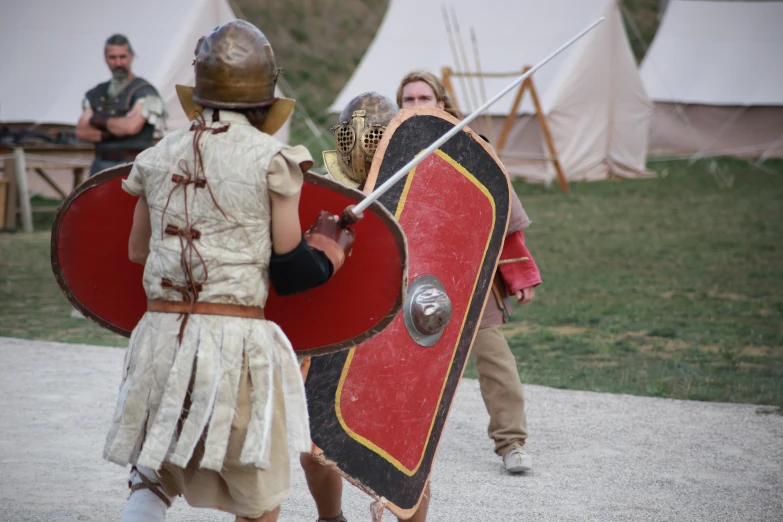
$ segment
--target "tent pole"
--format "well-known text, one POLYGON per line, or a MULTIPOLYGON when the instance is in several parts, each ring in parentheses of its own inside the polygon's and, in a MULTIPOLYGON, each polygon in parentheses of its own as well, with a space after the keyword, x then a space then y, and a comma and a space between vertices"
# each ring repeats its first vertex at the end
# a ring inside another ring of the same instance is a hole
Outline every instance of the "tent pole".
MULTIPOLYGON (((486 102, 487 98, 483 74, 482 74, 480 58, 476 36, 472 25, 470 29, 474 55, 478 77, 479 86, 481 95, 481 103, 486 102)), ((489 139, 493 142, 495 141, 494 128, 491 115, 487 113, 484 116, 486 125, 488 129, 489 139)))
MULTIPOLYGON (((568 193, 570 190, 563 168, 558 156, 551 133, 536 90, 531 77, 529 77, 521 84, 511 109, 506 119, 497 144, 497 155, 501 155, 507 141, 508 136, 516 118, 525 90, 529 89, 536 113, 536 117, 539 123, 551 160, 554 165, 559 184, 562 191, 568 193)), ((523 67, 523 74, 530 70, 530 66, 523 67)))
MULTIPOLYGON (((502 153, 510 131, 516 117, 528 81, 524 81, 520 86, 510 111, 507 116, 497 144, 497 152, 499 156, 502 153)), ((522 69, 522 74, 526 73, 530 70, 531 66, 527 66, 522 69)))
MULTIPOLYGON (((461 56, 461 60, 464 65, 464 73, 468 73, 470 65, 468 59, 454 7, 452 4, 451 9, 452 22, 455 34, 455 38, 458 43, 458 47, 461 56)), ((473 107, 477 107, 487 100, 479 101, 475 90, 472 75, 466 75, 465 80, 468 86, 471 100, 470 105, 473 107)))
MULTIPOLYGON (((455 39, 448 13, 444 5, 442 9, 450 45, 457 72, 459 73, 462 68, 464 70, 460 62, 459 56, 456 48, 455 39)), ((469 98, 465 84, 464 76, 460 74, 459 79, 462 92, 465 96, 465 105, 467 112, 473 112, 471 105, 471 101, 469 98)), ((456 96, 454 96, 455 100, 456 96)))
POLYGON ((559 157, 556 150, 552 136, 535 87, 531 76, 525 80, 530 91, 539 123, 541 129, 554 164, 558 179, 559 184, 562 191, 568 193, 570 190, 559 157))

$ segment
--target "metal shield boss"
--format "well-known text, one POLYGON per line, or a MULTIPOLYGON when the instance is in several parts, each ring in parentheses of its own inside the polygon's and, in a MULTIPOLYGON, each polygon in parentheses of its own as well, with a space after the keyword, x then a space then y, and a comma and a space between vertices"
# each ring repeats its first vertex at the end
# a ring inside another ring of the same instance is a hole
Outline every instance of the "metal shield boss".
MULTIPOLYGON (((86 316, 105 328, 127 337, 147 310, 147 299, 142 281, 144 267, 128 260, 128 242, 137 198, 122 191, 121 182, 131 171, 132 163, 104 170, 76 188, 58 209, 52 229, 51 260, 55 277, 69 301, 86 316)), ((368 209, 363 220, 353 226, 357 236, 352 251, 341 268, 327 283, 303 293, 289 296, 278 296, 271 287, 265 307, 265 318, 280 325, 299 355, 314 355, 347 349, 370 338, 386 327, 400 310, 406 288, 407 250, 404 234, 390 213, 376 202, 368 209)), ((303 230, 313 223, 321 209, 339 215, 345 207, 364 199, 361 193, 318 175, 306 173, 300 201, 299 214, 303 230)))
MULTIPOLYGON (((415 512, 428 479, 448 413, 462 375, 492 281, 505 236, 509 214, 510 190, 508 175, 490 147, 470 129, 464 129, 421 163, 378 200, 396 217, 407 238, 409 251, 408 290, 401 312, 383 332, 354 349, 313 358, 306 369, 306 388, 315 456, 320 460, 335 462, 341 473, 375 499, 385 498, 386 507, 402 518, 408 518, 415 512)), ((366 192, 371 192, 459 121, 440 110, 424 108, 402 110, 390 123, 380 143, 368 179, 366 192)))

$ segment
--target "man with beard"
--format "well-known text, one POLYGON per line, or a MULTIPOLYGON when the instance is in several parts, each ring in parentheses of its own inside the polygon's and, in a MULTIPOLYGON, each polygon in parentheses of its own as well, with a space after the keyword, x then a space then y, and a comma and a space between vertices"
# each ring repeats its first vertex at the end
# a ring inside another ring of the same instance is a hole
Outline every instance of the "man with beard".
MULTIPOLYGON (((507 321, 506 297, 514 297, 520 305, 533 301, 536 286, 541 284, 540 272, 525 244, 524 231, 531 223, 516 193, 511 190, 511 212, 501 260, 507 260, 505 264, 500 264, 494 280, 492 294, 487 301, 472 349, 482 397, 490 417, 488 436, 494 440, 494 452, 503 459, 505 469, 512 474, 532 470, 532 458, 523 448, 528 435, 526 424, 524 397, 515 359, 503 334, 501 326, 507 321)), ((462 118, 442 83, 435 75, 425 71, 414 71, 404 77, 398 88, 396 100, 399 108, 422 107, 435 107, 445 111, 458 119, 462 118)))
POLYGON ((138 153, 152 146, 156 126, 165 124, 166 113, 164 103, 155 88, 148 81, 134 75, 131 68, 134 57, 134 52, 127 38, 120 34, 114 34, 107 39, 104 49, 104 59, 112 74, 110 81, 99 84, 87 92, 83 104, 83 112, 76 127, 76 135, 79 140, 95 143, 95 157, 90 170, 90 176, 108 168, 133 161, 138 153))

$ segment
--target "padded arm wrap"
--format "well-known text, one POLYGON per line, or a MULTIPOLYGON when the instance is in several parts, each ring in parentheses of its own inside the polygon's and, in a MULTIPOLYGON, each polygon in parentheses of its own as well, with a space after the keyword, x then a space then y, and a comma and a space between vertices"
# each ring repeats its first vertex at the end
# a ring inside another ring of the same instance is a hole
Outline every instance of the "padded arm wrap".
POLYGON ((271 284, 280 296, 295 294, 309 290, 325 283, 331 278, 334 270, 332 263, 324 252, 311 247, 302 239, 299 245, 292 251, 282 255, 272 254, 269 267, 271 284))
POLYGON ((499 271, 509 293, 511 295, 520 290, 541 284, 541 276, 538 268, 533 258, 525 244, 524 232, 521 230, 508 235, 505 239, 500 258, 500 260, 509 259, 516 259, 527 257, 527 261, 523 261, 500 265, 499 271))
POLYGON ((324 253, 331 262, 335 274, 343 264, 345 260, 345 253, 342 247, 334 240, 322 234, 316 233, 305 233, 305 240, 308 246, 324 253))

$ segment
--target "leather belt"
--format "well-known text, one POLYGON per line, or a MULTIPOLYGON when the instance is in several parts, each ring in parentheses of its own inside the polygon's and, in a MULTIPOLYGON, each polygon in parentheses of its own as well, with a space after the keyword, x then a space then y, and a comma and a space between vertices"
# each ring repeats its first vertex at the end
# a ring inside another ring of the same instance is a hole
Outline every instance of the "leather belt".
POLYGON ((96 151, 96 158, 103 161, 133 161, 141 151, 137 150, 123 149, 104 149, 96 151))
POLYGON ((166 313, 213 315, 226 316, 256 319, 265 319, 264 313, 264 309, 261 307, 205 302, 197 302, 192 304, 193 309, 191 311, 191 303, 183 301, 152 300, 148 300, 148 311, 166 313))

